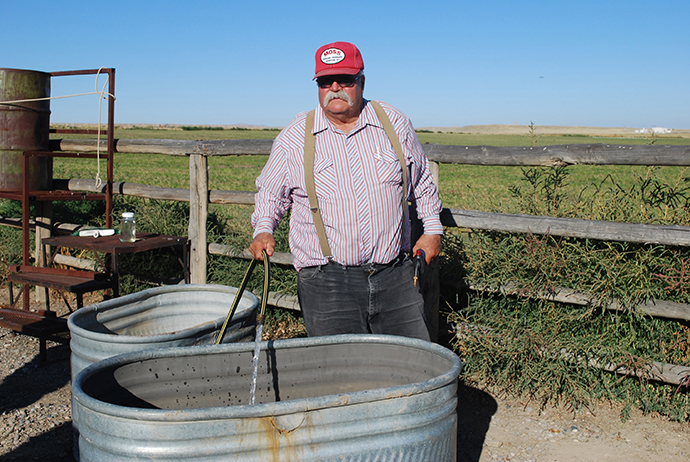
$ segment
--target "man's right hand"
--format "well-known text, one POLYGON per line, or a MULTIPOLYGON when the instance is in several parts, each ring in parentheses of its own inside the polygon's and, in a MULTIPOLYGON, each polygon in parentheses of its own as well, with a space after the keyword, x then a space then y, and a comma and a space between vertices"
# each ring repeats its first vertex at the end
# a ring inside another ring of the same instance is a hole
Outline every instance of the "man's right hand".
POLYGON ((249 247, 249 250, 255 259, 263 261, 263 250, 266 250, 266 252, 269 257, 273 255, 275 247, 275 242, 274 238, 272 234, 267 232, 256 234, 253 240, 249 247))

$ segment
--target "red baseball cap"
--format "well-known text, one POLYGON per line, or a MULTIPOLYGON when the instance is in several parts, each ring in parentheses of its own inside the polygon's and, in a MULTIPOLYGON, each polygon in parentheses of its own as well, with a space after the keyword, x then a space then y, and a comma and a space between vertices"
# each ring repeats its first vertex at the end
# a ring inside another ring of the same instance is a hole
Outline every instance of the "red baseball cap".
POLYGON ((354 44, 347 42, 334 42, 320 47, 315 54, 315 74, 314 79, 321 76, 328 75, 338 75, 342 74, 349 75, 355 75, 364 69, 364 63, 360 51, 354 44))

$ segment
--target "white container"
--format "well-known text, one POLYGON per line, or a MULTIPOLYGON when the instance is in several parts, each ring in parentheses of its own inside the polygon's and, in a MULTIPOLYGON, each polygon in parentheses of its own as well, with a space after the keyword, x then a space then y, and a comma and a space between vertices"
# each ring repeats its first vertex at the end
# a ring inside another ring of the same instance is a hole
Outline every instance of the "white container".
POLYGON ((120 230, 120 240, 123 242, 135 242, 136 238, 136 223, 133 212, 123 212, 122 215, 120 230))

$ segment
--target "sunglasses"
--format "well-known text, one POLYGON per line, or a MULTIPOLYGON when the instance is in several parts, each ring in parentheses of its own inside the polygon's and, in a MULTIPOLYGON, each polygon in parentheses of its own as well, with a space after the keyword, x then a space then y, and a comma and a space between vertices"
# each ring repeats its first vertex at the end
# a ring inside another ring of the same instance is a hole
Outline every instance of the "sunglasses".
POLYGON ((328 76, 319 77, 316 79, 317 85, 321 88, 329 88, 332 86, 333 82, 337 82, 340 87, 347 88, 351 87, 355 85, 360 76, 348 75, 330 75, 328 76))

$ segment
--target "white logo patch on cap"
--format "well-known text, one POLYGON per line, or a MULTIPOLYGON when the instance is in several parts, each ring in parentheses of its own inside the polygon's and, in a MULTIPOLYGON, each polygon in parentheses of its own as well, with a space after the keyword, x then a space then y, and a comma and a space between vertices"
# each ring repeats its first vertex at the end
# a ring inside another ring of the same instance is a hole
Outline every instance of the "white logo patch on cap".
POLYGON ((322 52, 320 59, 323 63, 329 65, 338 63, 345 59, 345 53, 341 50, 337 48, 329 48, 322 52))

